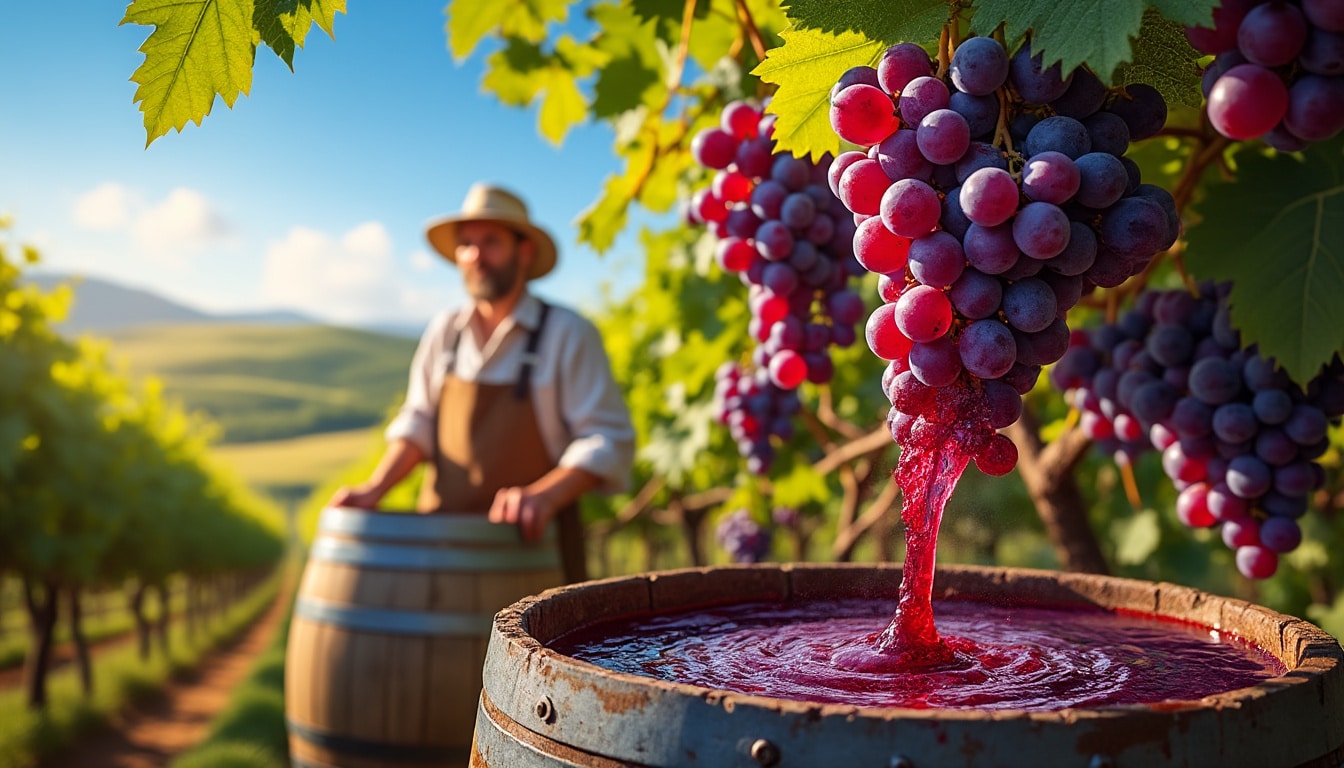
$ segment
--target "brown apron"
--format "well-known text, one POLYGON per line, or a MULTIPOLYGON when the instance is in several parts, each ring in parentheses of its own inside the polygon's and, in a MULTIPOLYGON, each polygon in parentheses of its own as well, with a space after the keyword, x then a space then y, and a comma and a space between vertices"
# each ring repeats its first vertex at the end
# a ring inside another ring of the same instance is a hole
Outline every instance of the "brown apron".
MULTIPOLYGON (((490 508, 498 488, 524 486, 540 478, 556 466, 547 454, 530 393, 530 382, 536 351, 550 307, 543 302, 539 325, 528 334, 525 359, 514 384, 485 384, 459 379, 452 368, 445 373, 437 417, 437 451, 432 462, 428 463, 417 506, 421 512, 468 511, 483 514, 490 508)), ((566 581, 571 583, 586 580, 586 562, 582 529, 576 504, 567 505, 557 515, 560 552, 566 581)))

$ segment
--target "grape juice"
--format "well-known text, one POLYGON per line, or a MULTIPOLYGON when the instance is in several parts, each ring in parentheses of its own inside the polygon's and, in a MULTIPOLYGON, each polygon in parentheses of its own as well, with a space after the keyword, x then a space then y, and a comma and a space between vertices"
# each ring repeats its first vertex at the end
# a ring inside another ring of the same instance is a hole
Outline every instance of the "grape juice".
POLYGON ((1172 620, 1079 607, 1012 606, 967 600, 935 600, 944 661, 915 670, 890 665, 878 645, 891 611, 890 600, 834 600, 796 603, 747 603, 688 612, 629 618, 580 630, 551 643, 555 650, 611 670, 734 692, 803 701, 874 707, 1052 710, 1195 699, 1249 686, 1286 672, 1275 657, 1231 634, 1172 620))

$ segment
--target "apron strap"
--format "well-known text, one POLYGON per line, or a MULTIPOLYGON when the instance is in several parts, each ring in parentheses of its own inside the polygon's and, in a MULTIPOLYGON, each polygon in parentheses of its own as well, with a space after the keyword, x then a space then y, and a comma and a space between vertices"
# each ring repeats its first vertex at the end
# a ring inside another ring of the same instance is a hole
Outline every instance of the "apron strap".
POLYGON ((536 328, 529 333, 518 378, 515 383, 514 392, 514 398, 520 400, 526 399, 530 393, 532 371, 538 358, 537 351, 540 339, 549 313, 550 307, 546 302, 538 300, 541 306, 541 313, 536 328))

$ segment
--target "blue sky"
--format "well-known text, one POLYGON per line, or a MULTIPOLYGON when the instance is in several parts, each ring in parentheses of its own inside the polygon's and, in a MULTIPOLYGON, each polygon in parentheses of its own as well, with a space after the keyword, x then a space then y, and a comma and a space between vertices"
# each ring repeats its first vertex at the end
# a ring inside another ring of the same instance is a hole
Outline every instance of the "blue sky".
POLYGON ((575 244, 575 219, 596 197, 606 176, 618 169, 606 126, 579 126, 556 148, 536 132, 535 111, 505 107, 480 91, 483 49, 459 66, 447 51, 442 0, 350 1, 348 13, 336 16, 335 42, 315 28, 294 59, 294 74, 265 47, 258 49, 251 96, 241 96, 230 111, 219 99, 204 123, 158 139, 148 148, 130 77, 144 57, 137 50, 152 28, 119 24, 125 2, 101 2, 62 6, 7 2, 0 11, 0 65, 7 105, 0 126, 0 213, 15 218, 10 239, 39 246, 44 269, 109 278, 217 313, 287 307, 338 323, 421 322, 463 297, 454 269, 430 251, 422 235, 425 221, 456 209, 473 180, 489 180, 518 189, 561 246, 560 267, 534 286, 539 294, 586 308, 598 306, 603 283, 622 293, 638 280, 640 261, 629 236, 602 257, 575 244))

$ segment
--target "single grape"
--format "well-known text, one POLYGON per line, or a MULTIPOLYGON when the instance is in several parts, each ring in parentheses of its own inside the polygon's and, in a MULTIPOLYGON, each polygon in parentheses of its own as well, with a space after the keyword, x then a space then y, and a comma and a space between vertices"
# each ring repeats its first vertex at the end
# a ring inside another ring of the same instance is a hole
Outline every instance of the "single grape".
POLYGON ((1207 112, 1212 125, 1226 137, 1237 140, 1250 140, 1266 134, 1280 122, 1287 112, 1289 100, 1288 91, 1280 77, 1272 71, 1255 64, 1244 64, 1231 68, 1217 80, 1209 94, 1207 102, 1207 112))
POLYGON ((945 335, 952 326, 952 307, 945 294, 936 288, 924 285, 916 285, 904 293, 896 304, 895 317, 897 326, 906 337, 917 342, 930 342, 945 335))
POLYGON ((878 85, 889 93, 901 93, 911 81, 919 77, 932 74, 934 67, 931 59, 921 46, 913 43, 900 43, 887 49, 878 64, 877 71, 878 85))
POLYGON ((963 41, 953 53, 950 64, 949 73, 952 81, 958 90, 973 95, 985 95, 993 92, 1008 79, 1010 63, 1006 50, 996 41, 987 37, 973 37, 963 41))
POLYGON ((1023 44, 1011 60, 1009 79, 1020 96, 1027 102, 1038 104, 1046 104, 1063 96, 1072 83, 1072 74, 1066 77, 1061 74, 1061 64, 1057 62, 1048 68, 1043 66, 1043 55, 1032 56, 1030 41, 1023 44))
POLYGON ((854 144, 868 146, 878 143, 899 127, 899 121, 891 97, 879 87, 860 83, 846 87, 836 95, 830 105, 830 120, 832 127, 841 138, 854 144))

